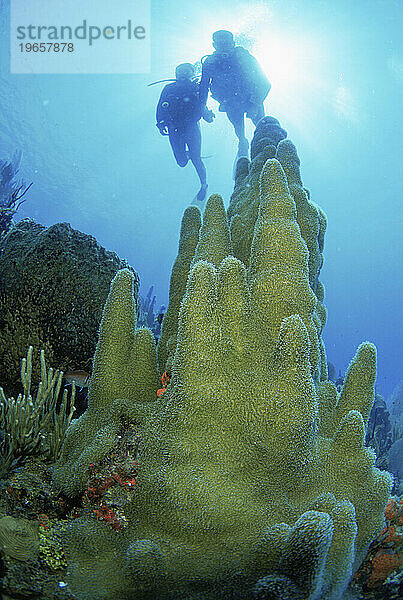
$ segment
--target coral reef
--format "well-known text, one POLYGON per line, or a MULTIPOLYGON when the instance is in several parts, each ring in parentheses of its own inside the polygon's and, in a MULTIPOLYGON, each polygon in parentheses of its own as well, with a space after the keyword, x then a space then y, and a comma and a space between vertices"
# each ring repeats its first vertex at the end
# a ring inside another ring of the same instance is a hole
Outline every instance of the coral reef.
POLYGON ((25 195, 33 184, 26 185, 23 181, 18 182, 16 179, 18 172, 22 154, 16 152, 11 162, 4 160, 0 160, 0 238, 9 230, 12 224, 13 217, 22 203, 26 200, 25 195))
POLYGON ((392 393, 388 398, 387 403, 389 410, 390 414, 391 422, 393 426, 397 426, 402 432, 400 437, 403 437, 403 381, 396 385, 392 393))
POLYGON ((71 425, 53 476, 57 486, 70 497, 84 491, 91 463, 112 451, 122 418, 139 423, 142 437, 135 491, 124 507, 125 527, 120 529, 84 515, 69 525, 64 534, 69 589, 80 600, 214 600, 339 599, 385 522, 383 513, 392 485, 391 476, 375 467, 375 453, 364 445, 366 426, 374 399, 376 348, 368 342, 361 344, 348 369, 341 392, 327 378, 326 356, 321 338, 326 315, 322 304, 324 292, 318 278, 322 261, 325 216, 311 202, 299 176, 299 160, 291 141, 283 139, 277 145, 259 144, 259 125, 253 146, 255 155, 247 173, 240 166, 227 221, 221 198, 209 197, 200 230, 197 209, 187 209, 182 225, 180 247, 171 282, 170 300, 158 349, 160 371, 169 370, 170 382, 158 399, 156 394, 158 382, 153 341, 148 330, 135 331, 136 317, 131 274, 125 269, 116 275, 103 313, 87 412, 71 425))
POLYGON ((170 282, 169 295, 169 303, 162 322, 161 333, 158 345, 158 362, 161 373, 166 369, 170 369, 173 355, 176 345, 176 338, 180 305, 185 292, 187 279, 189 274, 190 267, 199 238, 199 232, 201 225, 200 211, 195 206, 190 206, 185 211, 182 220, 179 243, 178 255, 173 265, 170 282))
POLYGON ((39 536, 38 532, 39 524, 40 523, 24 519, 20 519, 5 515, 0 518, 0 548, 10 557, 19 560, 26 560, 36 555, 38 551, 39 543, 39 536))
POLYGON ((393 442, 392 437, 392 429, 386 403, 380 394, 376 394, 374 403, 370 413, 368 422, 365 442, 367 446, 371 447, 375 450, 377 457, 376 466, 383 469, 387 469, 388 463, 388 454, 393 442))
POLYGON ((2 433, 2 439, 0 443, 0 477, 16 466, 21 464, 30 457, 39 455, 43 458, 56 461, 67 429, 73 416, 75 391, 74 384, 69 400, 66 389, 60 397, 63 373, 58 370, 47 369, 43 349, 40 354, 41 379, 35 396, 31 395, 32 375, 32 356, 33 350, 32 346, 28 348, 27 357, 22 360, 21 371, 21 381, 24 391, 18 395, 17 399, 6 397, 2 388, 0 388, 0 429, 2 433))
MULTIPOLYGON (((8 395, 17 395, 19 387, 18 370, 21 358, 30 344, 36 349, 44 348, 48 362, 56 365, 66 373, 70 369, 90 370, 89 364, 94 353, 100 319, 111 281, 118 270, 127 266, 126 262, 119 259, 117 255, 102 248, 93 237, 72 229, 67 223, 60 223, 47 228, 30 220, 23 220, 13 227, 0 241, 0 381, 8 395)), ((138 277, 134 274, 136 299, 138 287, 138 277)))
POLYGON ((62 543, 60 534, 58 531, 58 526, 52 522, 46 514, 40 515, 39 528, 39 544, 38 551, 40 560, 44 563, 53 571, 63 570, 67 567, 67 563, 62 543))
POLYGON ((119 431, 123 419, 142 423, 156 408, 156 392, 158 385, 155 342, 150 330, 145 328, 136 329, 136 306, 133 292, 136 281, 132 272, 126 268, 118 272, 111 284, 109 296, 105 305, 100 326, 98 343, 95 355, 88 397, 88 410, 71 424, 59 460, 54 469, 54 479, 57 486, 70 495, 75 495, 82 491, 88 477, 90 464, 99 462, 117 444, 119 431))
POLYGON ((403 495, 403 382, 400 382, 394 389, 392 393, 387 400, 387 405, 389 410, 392 429, 391 434, 391 446, 388 453, 387 460, 387 469, 394 474, 395 480, 394 493, 398 495, 403 495))
POLYGON ((394 497, 389 499, 388 503, 385 510, 386 526, 372 543, 370 547, 367 555, 360 568, 354 577, 358 581, 365 591, 380 587, 391 574, 399 570, 403 563, 403 498, 394 497))
POLYGON ((299 168, 300 162, 295 147, 290 140, 286 139, 286 133, 280 126, 277 120, 272 117, 264 117, 257 126, 251 147, 252 163, 244 162, 238 176, 235 181, 235 186, 228 211, 234 255, 248 267, 259 205, 259 180, 261 169, 268 158, 276 158, 282 166, 287 178, 288 188, 296 206, 296 219, 302 238, 306 244, 308 251, 309 283, 317 298, 313 319, 317 333, 310 332, 311 351, 321 355, 311 361, 312 367, 317 369, 314 379, 327 379, 327 364, 324 347, 320 337, 326 322, 326 311, 323 305, 324 289, 319 280, 319 275, 323 262, 324 235, 326 227, 326 218, 321 209, 311 202, 309 191, 303 186, 299 168))
POLYGON ((46 462, 34 457, 10 474, 4 476, 0 481, 0 522, 8 526, 0 532, 1 543, 0 570, 0 586, 2 598, 34 598, 58 600, 74 600, 67 588, 65 581, 66 560, 61 538, 61 532, 69 519, 73 518, 72 505, 56 494, 54 488, 51 484, 49 466, 46 462), (8 518, 3 520, 3 515, 8 518))
POLYGON ((387 457, 387 468, 395 477, 395 484, 394 491, 399 495, 403 495, 403 437, 399 437, 398 439, 394 440, 389 450, 389 453, 387 457))
POLYGON ((394 477, 394 485, 391 493, 399 496, 403 494, 403 430, 389 412, 386 403, 380 394, 376 394, 375 401, 370 414, 367 429, 365 442, 367 446, 373 448, 377 456, 375 465, 379 468, 388 470, 394 477))
POLYGON ((140 295, 139 307, 138 316, 138 325, 141 327, 147 327, 151 329, 154 322, 155 316, 154 312, 156 297, 153 293, 155 287, 151 285, 145 298, 140 295))
POLYGON ((149 328, 153 333, 157 342, 161 333, 161 326, 162 318, 166 310, 166 306, 161 305, 157 313, 154 312, 155 307, 156 297, 153 293, 154 291, 154 286, 151 286, 148 291, 146 297, 144 297, 140 294, 139 298, 137 320, 137 326, 149 328))

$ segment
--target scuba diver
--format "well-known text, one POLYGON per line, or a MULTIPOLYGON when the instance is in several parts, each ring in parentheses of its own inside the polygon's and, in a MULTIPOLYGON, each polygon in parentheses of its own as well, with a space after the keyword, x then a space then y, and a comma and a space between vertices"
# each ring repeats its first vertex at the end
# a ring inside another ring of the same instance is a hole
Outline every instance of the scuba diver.
POLYGON ((161 134, 168 136, 176 162, 181 167, 185 167, 190 159, 193 164, 200 180, 201 187, 194 200, 198 202, 204 202, 208 187, 206 175, 206 169, 201 156, 201 134, 199 122, 201 118, 211 123, 216 115, 206 107, 206 102, 200 102, 199 84, 195 77, 195 67, 189 63, 184 63, 177 66, 175 72, 176 80, 163 88, 157 107, 156 114, 157 126, 161 134))
POLYGON ((215 52, 202 58, 202 76, 200 84, 200 99, 204 104, 207 100, 209 89, 212 97, 220 103, 219 112, 225 112, 233 126, 239 142, 237 158, 248 155, 249 143, 245 134, 245 121, 244 116, 251 119, 255 126, 265 115, 263 102, 271 88, 271 84, 263 72, 256 59, 244 48, 240 46, 235 46, 233 34, 229 31, 219 30, 212 35, 215 52))

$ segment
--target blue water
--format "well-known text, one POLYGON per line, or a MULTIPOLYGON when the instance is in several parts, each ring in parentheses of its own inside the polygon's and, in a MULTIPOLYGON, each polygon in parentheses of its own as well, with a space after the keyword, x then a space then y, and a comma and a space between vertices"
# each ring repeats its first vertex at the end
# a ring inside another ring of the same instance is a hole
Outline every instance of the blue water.
MULTIPOLYGON (((0 158, 11 158, 15 150, 22 149, 21 175, 34 185, 18 216, 32 217, 45 225, 67 220, 75 228, 95 236, 105 246, 128 260, 140 274, 143 295, 155 283, 159 304, 166 304, 171 266, 176 255, 180 220, 198 188, 196 176, 191 166, 181 169, 175 164, 167 142, 156 130, 154 113, 161 86, 146 87, 152 81, 173 76, 174 66, 183 61, 193 62, 211 51, 211 32, 221 28, 232 29, 261 61, 273 86, 266 102, 266 113, 278 118, 299 151, 304 184, 328 216, 324 266, 320 277, 326 288, 325 302, 329 314, 324 336, 328 358, 342 373, 362 340, 374 341, 378 349, 378 390, 386 396, 403 377, 402 359, 403 341, 402 297, 403 293, 403 172, 402 147, 403 65, 403 12, 400 0, 295 0, 261 2, 201 0, 153 0, 151 24, 152 57, 151 72, 145 75, 10 75, 7 1, 0 0, 1 16, 0 47, 0 158)), ((231 169, 236 150, 235 136, 224 114, 218 114, 214 125, 202 124, 203 150, 208 171, 209 191, 222 194, 227 206, 232 188, 231 169)))

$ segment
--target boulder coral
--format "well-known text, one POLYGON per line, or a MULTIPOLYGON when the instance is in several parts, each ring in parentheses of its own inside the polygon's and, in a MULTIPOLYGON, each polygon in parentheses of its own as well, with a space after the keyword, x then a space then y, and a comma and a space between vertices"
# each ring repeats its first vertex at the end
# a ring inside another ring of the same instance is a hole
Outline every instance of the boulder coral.
MULTIPOLYGON (((58 223, 47 228, 27 218, 12 227, 0 240, 0 382, 9 396, 19 394, 19 366, 28 346, 32 345, 36 351, 44 349, 48 363, 56 365, 65 373, 71 369, 88 371, 90 362, 95 350, 99 324, 111 281, 118 270, 128 266, 127 262, 119 258, 115 253, 105 250, 93 237, 73 229, 66 223, 58 223)), ((139 280, 138 275, 133 272, 136 297, 138 292, 139 280)), ((34 365, 34 378, 40 379, 40 370, 34 365)))
MULTIPOLYGON (((243 208, 227 220, 222 202, 216 195, 208 200, 193 260, 186 259, 182 275, 191 268, 179 311, 178 325, 171 354, 172 376, 165 393, 155 402, 150 401, 155 382, 151 343, 136 346, 133 317, 135 310, 127 271, 118 273, 105 308, 96 358, 88 412, 73 426, 55 470, 57 485, 70 495, 79 489, 88 460, 87 448, 112 442, 110 426, 116 422, 116 402, 143 422, 139 473, 133 498, 124 509, 128 527, 117 532, 87 518, 78 519, 69 528, 65 536, 70 591, 81 600, 282 600, 340 599, 352 575, 384 523, 383 512, 391 490, 391 475, 375 468, 375 453, 364 446, 366 424, 374 396, 377 354, 372 343, 362 343, 350 365, 341 394, 326 376, 326 358, 320 335, 323 322, 317 306, 324 299, 318 281, 323 245, 323 219, 309 200, 298 177, 298 158, 292 144, 285 139, 280 149, 270 145, 268 154, 279 154, 261 162, 260 151, 252 161, 249 173, 261 168, 256 221, 242 226, 251 228, 253 237, 234 235, 233 219, 242 225, 243 208), (139 378, 128 349, 136 347, 135 356, 143 351, 145 364, 139 378), (292 191, 294 184, 301 195, 300 211, 292 191), (236 254, 240 247, 250 252, 244 261, 236 254)), ((241 192, 254 203, 256 190, 252 185, 241 192)), ((175 294, 176 312, 182 287, 175 294)))

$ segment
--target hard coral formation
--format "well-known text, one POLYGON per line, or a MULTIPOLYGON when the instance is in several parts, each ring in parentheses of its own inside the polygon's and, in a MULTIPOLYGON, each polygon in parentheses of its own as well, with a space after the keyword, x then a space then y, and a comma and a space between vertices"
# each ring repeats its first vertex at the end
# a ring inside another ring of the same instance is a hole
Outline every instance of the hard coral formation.
POLYGON ((365 442, 367 446, 371 447, 375 450, 377 457, 376 464, 379 468, 388 469, 388 455, 393 442, 393 433, 386 404, 384 400, 380 394, 376 394, 374 403, 369 416, 365 442))
POLYGON ((100 460, 115 446, 122 419, 142 421, 155 409, 158 380, 155 343, 151 331, 145 328, 136 330, 136 307, 134 295, 134 285, 136 281, 132 272, 125 268, 118 272, 111 284, 110 292, 103 311, 88 397, 88 409, 83 415, 72 423, 62 450, 61 456, 54 469, 54 479, 57 485, 72 497, 81 491, 88 477, 90 464, 100 460))
POLYGON ((238 258, 248 267, 250 258, 252 243, 260 202, 259 190, 261 170, 267 159, 276 158, 280 163, 285 173, 289 192, 295 204, 296 220, 301 236, 307 247, 308 253, 309 283, 317 299, 313 318, 319 345, 316 350, 320 353, 321 358, 316 361, 317 372, 314 378, 327 379, 327 364, 325 358, 325 350, 320 337, 326 322, 326 311, 323 305, 324 293, 323 286, 319 280, 319 275, 323 262, 324 235, 326 228, 326 218, 322 210, 311 201, 309 191, 303 186, 299 168, 300 162, 295 147, 290 140, 285 139, 287 134, 274 117, 266 117, 258 123, 251 147, 252 162, 247 166, 245 162, 238 170, 230 205, 228 209, 234 254, 238 258))
POLYGON ((37 554, 39 545, 39 523, 25 519, 16 518, 4 515, 0 519, 0 548, 9 557, 22 561, 27 560, 33 557, 37 554))
POLYGON ((380 588, 391 574, 398 570, 403 564, 403 498, 394 497, 396 498, 390 498, 385 510, 386 526, 372 543, 369 549, 366 557, 354 578, 363 588, 365 592, 375 588, 380 588))
MULTIPOLYGON (((118 270, 127 267, 127 263, 101 247, 93 237, 75 230, 64 222, 46 228, 29 219, 16 224, 0 241, 0 380, 8 395, 16 394, 19 386, 18 369, 21 358, 30 344, 36 349, 44 348, 49 363, 56 365, 65 372, 70 369, 88 370, 88 365, 94 353, 100 319, 111 281, 118 270)), ((138 277, 134 274, 136 297, 139 283, 138 277)))
POLYGON ((159 339, 161 331, 161 321, 166 309, 165 305, 161 305, 158 312, 154 312, 156 299, 156 295, 153 295, 154 290, 154 286, 151 286, 145 298, 140 295, 139 298, 139 303, 137 321, 138 327, 145 327, 150 329, 153 333, 157 341, 159 339))
POLYGON ((175 350, 180 305, 185 292, 187 279, 189 274, 190 267, 199 238, 199 232, 201 225, 200 211, 196 207, 192 206, 185 210, 182 220, 180 234, 178 254, 172 269, 169 293, 169 303, 162 323, 161 336, 158 345, 158 361, 161 372, 165 371, 165 367, 170 368, 172 357, 172 353, 171 349, 175 350), (169 354, 171 358, 168 364, 167 363, 169 354))
POLYGON ((363 343, 351 362, 341 394, 327 378, 326 357, 320 335, 324 324, 323 289, 318 279, 322 258, 325 217, 311 202, 299 179, 299 161, 294 147, 287 139, 261 149, 250 165, 251 180, 245 175, 230 209, 231 223, 225 219, 222 202, 217 196, 209 198, 197 246, 198 217, 192 208, 182 226, 182 259, 171 284, 172 309, 159 346, 160 369, 164 371, 166 358, 172 362, 172 376, 164 393, 153 403, 154 360, 149 349, 139 344, 145 362, 138 378, 138 361, 129 350, 135 347, 133 295, 127 271, 117 274, 105 307, 87 413, 72 427, 55 473, 56 482, 67 494, 82 490, 89 458, 112 443, 117 414, 116 401, 143 422, 139 473, 133 498, 125 507, 127 525, 123 531, 111 531, 106 524, 83 518, 70 526, 66 539, 70 590, 81 600, 159 600, 166 599, 211 600, 339 599, 384 522, 383 511, 391 490, 391 476, 375 468, 375 453, 364 446, 366 424, 374 397, 376 354, 373 344, 363 343))

